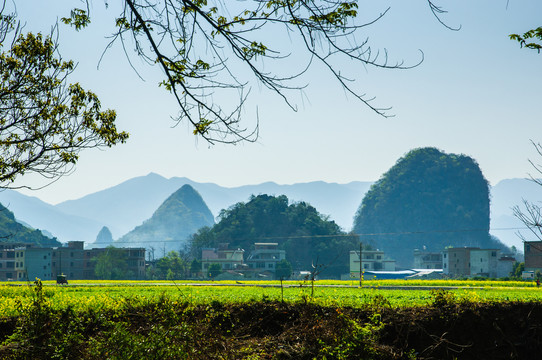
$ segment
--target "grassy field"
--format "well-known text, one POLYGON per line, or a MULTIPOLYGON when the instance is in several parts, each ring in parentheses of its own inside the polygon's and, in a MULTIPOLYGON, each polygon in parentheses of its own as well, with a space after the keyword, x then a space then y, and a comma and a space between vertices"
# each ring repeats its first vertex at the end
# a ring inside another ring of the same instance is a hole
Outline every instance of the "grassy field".
MULTIPOLYGON (((187 282, 167 282, 83 281, 73 281, 67 286, 58 286, 52 282, 43 282, 45 300, 51 308, 60 310, 69 307, 76 311, 95 310, 114 310, 129 302, 136 304, 154 301, 162 297, 181 303, 204 304, 216 301, 224 303, 238 303, 260 301, 284 301, 292 303, 310 301, 322 306, 353 307, 361 307, 373 301, 375 297, 384 297, 392 307, 427 306, 433 299, 432 289, 445 288, 459 301, 487 302, 492 301, 542 301, 542 289, 537 289, 533 282, 432 280, 424 281, 386 280, 376 280, 364 281, 363 287, 359 288, 359 283, 352 281, 333 281, 323 280, 314 282, 314 289, 310 282, 296 281, 284 282, 282 289, 279 282, 211 282, 207 283, 187 282)), ((32 302, 34 296, 33 285, 25 283, 0 284, 0 317, 18 316, 23 308, 32 302)))
POLYGON ((51 281, 43 284, 7 283, 0 285, 0 359, 161 359, 299 359, 303 360, 324 359, 490 359, 531 358, 542 351, 542 290, 527 282, 469 281, 382 281, 370 280, 359 287, 357 282, 347 281, 285 282, 281 288, 278 282, 231 283, 225 282, 104 282, 73 281, 67 286, 58 286, 51 281))

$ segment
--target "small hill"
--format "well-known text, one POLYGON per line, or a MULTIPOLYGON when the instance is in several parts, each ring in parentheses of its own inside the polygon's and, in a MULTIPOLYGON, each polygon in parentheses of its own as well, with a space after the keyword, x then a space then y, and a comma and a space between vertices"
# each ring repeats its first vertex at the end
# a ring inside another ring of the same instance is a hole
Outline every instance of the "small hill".
MULTIPOLYGON (((144 247, 148 249, 153 248, 157 250, 166 253, 171 250, 179 250, 182 246, 186 244, 188 237, 202 227, 214 225, 214 219, 212 214, 200 195, 189 185, 184 185, 165 200, 154 213, 151 218, 114 242, 113 245, 128 247, 144 247)), ((155 256, 164 255, 159 252, 155 256)))
POLYGON ((111 232, 107 226, 102 227, 102 228, 98 234, 94 243, 92 243, 92 246, 98 248, 105 248, 113 244, 113 237, 111 232))
POLYGON ((208 247, 218 247, 220 243, 228 243, 230 248, 241 248, 248 252, 252 249, 255 242, 266 242, 277 243, 280 249, 286 250, 286 258, 291 264, 294 270, 311 270, 313 265, 320 267, 321 277, 332 276, 336 277, 349 272, 348 255, 350 250, 358 249, 359 241, 356 236, 347 236, 336 223, 320 213, 312 206, 304 202, 298 202, 290 203, 288 198, 284 195, 276 196, 262 194, 257 196, 252 195, 248 202, 239 202, 221 213, 219 217, 220 221, 211 228, 202 228, 191 240, 191 248, 195 257, 201 255, 200 249, 208 247))
POLYGON ((56 238, 51 238, 44 236, 40 230, 32 229, 23 225, 16 221, 14 214, 5 207, 0 204, 0 242, 5 243, 29 243, 44 247, 55 246, 61 246, 61 243, 56 240, 56 238))
POLYGON ((490 214, 489 201, 489 186, 478 165, 472 158, 464 155, 447 154, 435 148, 419 148, 411 151, 402 158, 372 186, 364 198, 355 216, 354 231, 361 235, 361 240, 383 250, 401 266, 406 267, 412 266, 413 250, 425 247, 428 251, 441 251, 448 246, 469 246, 507 249, 505 245, 489 235, 490 214))

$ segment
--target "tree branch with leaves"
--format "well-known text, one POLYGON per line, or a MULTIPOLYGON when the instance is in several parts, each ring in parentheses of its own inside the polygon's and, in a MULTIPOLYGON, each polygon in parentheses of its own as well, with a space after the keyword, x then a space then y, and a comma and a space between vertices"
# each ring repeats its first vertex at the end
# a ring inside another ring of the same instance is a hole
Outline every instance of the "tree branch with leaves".
POLYGON ((56 40, 51 36, 29 33, 20 33, 15 15, 5 15, 3 7, 0 16, 0 188, 22 187, 13 184, 17 177, 29 173, 39 174, 52 181, 71 171, 79 158, 80 151, 87 148, 108 147, 125 142, 128 137, 127 133, 118 131, 115 124, 116 114, 113 110, 102 110, 100 102, 96 94, 86 90, 78 83, 68 84, 68 79, 75 69, 74 61, 64 61, 58 54, 56 40))
MULTIPOLYGON (((423 52, 419 60, 407 66, 402 61, 390 62, 387 51, 373 50, 363 31, 386 15, 388 8, 369 21, 360 22, 357 1, 269 0, 234 1, 212 0, 123 0, 123 9, 116 21, 116 31, 110 43, 121 41, 125 50, 130 43, 134 48, 136 56, 151 64, 160 66, 165 76, 160 85, 173 95, 179 108, 179 114, 174 118, 178 122, 186 120, 191 124, 194 134, 200 136, 210 143, 232 143, 257 140, 259 126, 245 127, 241 121, 243 111, 253 86, 266 88, 283 99, 290 108, 298 110, 291 100, 292 92, 304 89, 311 82, 303 77, 312 69, 321 66, 349 94, 376 113, 385 117, 390 116, 389 109, 374 105, 373 98, 368 97, 354 86, 355 74, 349 74, 338 64, 346 59, 356 64, 388 69, 407 69, 417 66, 423 59, 423 52), (298 68, 292 68, 292 62, 284 60, 294 56, 298 68)), ((87 25, 91 19, 88 10, 76 9, 62 21, 79 29, 87 25)), ((444 10, 427 0, 430 10, 439 20, 444 10)))
POLYGON ((539 28, 529 30, 523 34, 513 34, 509 35, 510 39, 519 42, 521 48, 533 49, 540 53, 542 49, 542 27, 537 27, 539 28))

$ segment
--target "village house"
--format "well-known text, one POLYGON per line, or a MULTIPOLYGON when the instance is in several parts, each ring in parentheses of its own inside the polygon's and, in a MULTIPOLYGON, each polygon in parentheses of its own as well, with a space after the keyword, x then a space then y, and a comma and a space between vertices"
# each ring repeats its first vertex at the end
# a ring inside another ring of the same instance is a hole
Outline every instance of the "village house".
POLYGON ((219 244, 219 248, 202 248, 202 274, 207 279, 208 275, 209 266, 215 263, 221 266, 222 271, 242 270, 244 259, 244 249, 229 249, 227 243, 219 244))
POLYGON ((232 275, 239 276, 246 278, 265 278, 274 279, 276 268, 278 263, 286 258, 286 251, 278 249, 278 243, 255 243, 254 248, 246 260, 244 258, 244 249, 229 249, 227 244, 220 244, 218 248, 206 248, 202 249, 202 271, 204 277, 208 277, 208 270, 211 264, 215 263, 220 265, 223 272, 227 272, 232 275))
MULTIPOLYGON (((92 280, 96 279, 95 271, 96 263, 93 259, 106 252, 109 248, 102 248, 84 249, 84 241, 69 241, 67 247, 59 247, 53 249, 52 258, 52 271, 53 279, 62 274, 66 275, 68 279, 88 280, 92 280)), ((124 253, 127 266, 126 269, 130 279, 145 279, 145 248, 116 248, 124 253)))
MULTIPOLYGON (((376 250, 363 250, 361 253, 361 267, 363 272, 370 272, 379 271, 392 272, 396 270, 396 261, 386 257, 384 251, 376 250)), ((355 278, 360 278, 360 251, 351 250, 350 253, 350 277, 355 278)))
POLYGON ((0 249, 0 281, 13 280, 26 280, 25 265, 24 256, 25 248, 19 244, 14 244, 11 247, 7 246, 3 246, 0 249))
MULTIPOLYGON (((48 248, 38 247, 32 244, 6 243, 0 245, 0 281, 11 280, 24 280, 33 281, 37 278, 44 280, 56 279, 57 275, 66 275, 69 280, 96 280, 95 270, 96 264, 93 260, 108 249, 84 249, 84 241, 70 241, 66 247, 48 248)), ((145 248, 119 248, 125 255, 127 269, 130 279, 145 279, 145 248)))
POLYGON ((286 254, 285 250, 278 250, 278 243, 255 243, 254 248, 247 260, 247 264, 250 269, 254 269, 262 271, 268 271, 274 273, 276 268, 277 263, 282 260, 286 259, 286 254))
POLYGON ((533 271, 533 275, 537 270, 542 271, 542 241, 524 241, 524 255, 525 271, 533 271))
POLYGON ((424 250, 414 249, 414 269, 443 269, 443 258, 442 260, 443 254, 440 252, 431 252, 424 250))
POLYGON ((482 249, 475 247, 464 247, 460 248, 448 248, 443 251, 443 273, 452 277, 464 277, 477 276, 497 278, 502 277, 506 277, 510 275, 515 259, 510 256, 502 256, 499 249, 482 249))

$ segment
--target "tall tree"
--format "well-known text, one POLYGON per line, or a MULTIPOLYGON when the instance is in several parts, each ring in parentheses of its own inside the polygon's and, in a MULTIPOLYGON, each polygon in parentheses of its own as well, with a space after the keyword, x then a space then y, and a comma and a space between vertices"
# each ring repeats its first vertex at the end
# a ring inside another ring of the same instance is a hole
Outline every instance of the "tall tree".
POLYGON ((48 179, 53 180, 69 172, 78 159, 80 151, 87 148, 106 147, 125 142, 128 136, 126 132, 118 132, 115 125, 116 113, 111 110, 102 111, 100 101, 94 93, 85 90, 77 83, 70 84, 67 80, 73 71, 75 64, 71 61, 63 61, 57 53, 57 44, 51 36, 45 36, 41 34, 21 33, 14 15, 5 13, 6 0, 4 0, 0 9, 0 188, 13 187, 14 180, 19 176, 29 173, 39 174, 48 179))
POLYGON ((98 279, 107 280, 120 280, 129 278, 134 275, 128 273, 128 269, 127 256, 126 252, 121 249, 116 248, 112 246, 108 246, 104 252, 91 260, 95 262, 95 274, 98 279))
MULTIPOLYGON (((367 21, 360 20, 357 1, 332 0, 320 1, 294 0, 260 0, 238 1, 202 0, 121 0, 123 10, 116 20, 116 29, 111 42, 133 40, 136 55, 151 64, 158 64, 165 75, 161 85, 174 96, 179 108, 178 122, 185 118, 191 123, 194 133, 211 142, 225 142, 252 141, 257 138, 258 127, 245 128, 239 121, 252 86, 267 88, 285 101, 292 109, 296 109, 289 96, 293 90, 303 89, 309 82, 303 76, 314 67, 323 68, 345 91, 380 115, 388 116, 387 108, 376 106, 351 80, 356 78, 356 74, 347 74, 346 69, 339 68, 339 62, 345 60, 360 64, 362 69, 367 66, 390 69, 407 69, 418 65, 423 59, 423 55, 409 66, 400 61, 390 62, 387 51, 374 50, 363 31, 386 15, 387 8, 367 21), (294 56, 299 67, 285 66, 284 58, 294 56), (231 96, 237 96, 240 100, 232 105, 231 96)), ((79 30, 88 24, 91 18, 88 9, 74 9, 69 16, 61 20, 79 30)), ((426 0, 429 8, 439 21, 443 11, 430 0, 426 0)))

